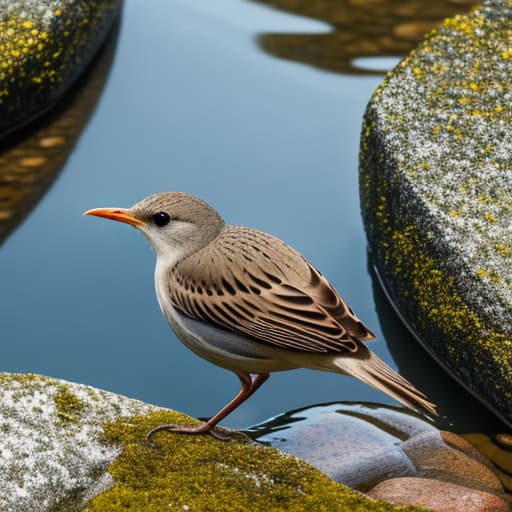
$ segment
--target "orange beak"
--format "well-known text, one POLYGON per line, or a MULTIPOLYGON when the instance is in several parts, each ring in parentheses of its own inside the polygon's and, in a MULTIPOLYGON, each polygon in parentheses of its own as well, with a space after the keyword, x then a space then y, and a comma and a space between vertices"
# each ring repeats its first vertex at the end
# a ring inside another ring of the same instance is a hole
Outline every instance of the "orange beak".
POLYGON ((91 215, 95 216, 109 219, 129 224, 135 227, 142 226, 147 223, 131 215, 127 209, 117 208, 96 208, 84 212, 84 215, 91 215))

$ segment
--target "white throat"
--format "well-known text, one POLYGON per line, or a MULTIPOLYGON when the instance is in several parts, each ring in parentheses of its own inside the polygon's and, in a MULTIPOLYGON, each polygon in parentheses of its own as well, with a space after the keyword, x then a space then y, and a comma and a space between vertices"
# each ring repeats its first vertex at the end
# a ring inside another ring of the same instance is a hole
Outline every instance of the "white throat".
POLYGON ((164 255, 157 255, 154 278, 155 290, 160 308, 165 318, 170 322, 169 314, 174 310, 168 289, 168 277, 171 269, 179 258, 167 253, 164 255))

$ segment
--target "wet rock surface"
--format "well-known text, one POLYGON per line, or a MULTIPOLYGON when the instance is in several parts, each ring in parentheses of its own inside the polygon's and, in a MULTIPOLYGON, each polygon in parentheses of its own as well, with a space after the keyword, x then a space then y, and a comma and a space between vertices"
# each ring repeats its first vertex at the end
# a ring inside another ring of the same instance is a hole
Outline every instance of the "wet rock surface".
POLYGON ((453 433, 439 430, 422 419, 401 409, 357 404, 331 404, 293 412, 256 427, 260 440, 305 460, 338 482, 346 484, 373 497, 380 497, 398 504, 410 504, 424 506, 438 511, 461 510, 467 511, 509 510, 509 499, 490 461, 471 446, 468 441, 453 433))
POLYGON ((277 428, 257 439, 263 442, 268 442, 275 447, 302 458, 325 473, 334 480, 359 490, 364 491, 386 478, 408 475, 418 475, 416 469, 403 450, 397 447, 402 439, 431 430, 429 424, 413 416, 404 415, 387 408, 372 408, 355 405, 351 406, 335 404, 329 406, 320 406, 292 413, 289 418, 279 418, 277 428), (390 427, 380 429, 379 424, 390 427))
POLYGON ((364 220, 373 260, 387 295, 404 321, 434 357, 460 382, 507 423, 512 425, 512 280, 512 192, 511 137, 512 117, 510 90, 512 78, 511 41, 512 5, 511 1, 489 1, 468 15, 450 18, 431 32, 422 44, 394 69, 373 96, 366 110, 361 143, 360 186, 364 220))
POLYGON ((486 459, 492 461, 495 473, 499 476, 500 480, 509 493, 512 493, 512 438, 510 434, 498 434, 494 440, 487 435, 479 433, 464 434, 464 439, 477 449, 486 459))

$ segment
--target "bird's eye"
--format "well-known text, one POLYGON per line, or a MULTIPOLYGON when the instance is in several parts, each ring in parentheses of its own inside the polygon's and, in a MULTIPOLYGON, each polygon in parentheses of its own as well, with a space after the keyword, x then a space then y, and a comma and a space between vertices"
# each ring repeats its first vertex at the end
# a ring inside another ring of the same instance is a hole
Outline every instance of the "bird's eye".
POLYGON ((166 225, 170 222, 170 217, 167 213, 162 211, 155 214, 152 217, 153 222, 159 227, 162 227, 166 225))

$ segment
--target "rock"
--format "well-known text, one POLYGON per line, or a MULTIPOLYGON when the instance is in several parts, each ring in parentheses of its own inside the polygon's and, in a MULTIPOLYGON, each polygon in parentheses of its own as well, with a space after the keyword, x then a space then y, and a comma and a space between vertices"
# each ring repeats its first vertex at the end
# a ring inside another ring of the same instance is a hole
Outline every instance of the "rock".
MULTIPOLYGON (((278 417, 275 422, 279 425, 274 434, 271 427, 269 434, 258 437, 260 441, 269 443, 274 447, 303 459, 336 481, 361 491, 369 489, 381 481, 391 477, 418 475, 416 468, 400 447, 401 439, 435 429, 415 416, 405 414, 390 408, 359 405, 332 404, 328 406, 317 406, 287 414, 284 419, 286 428, 283 432, 283 419, 278 417)), ((264 423, 257 428, 266 430, 264 423)))
POLYGON ((387 295, 406 324, 442 366, 500 417, 512 426, 512 280, 512 172, 510 163, 512 114, 510 92, 512 77, 512 54, 510 44, 510 25, 512 21, 512 2, 503 0, 490 0, 470 14, 449 19, 433 31, 414 52, 394 69, 372 98, 365 113, 360 156, 360 186, 363 215, 373 261, 387 295))
POLYGON ((510 512, 509 505, 503 499, 491 494, 481 491, 472 490, 458 485, 440 481, 422 478, 398 478, 384 481, 367 493, 371 497, 405 505, 412 504, 424 507, 440 512, 510 512))
POLYGON ((423 477, 440 480, 472 488, 482 488, 502 492, 503 488, 498 478, 487 466, 482 460, 479 453, 467 446, 463 439, 453 433, 445 433, 436 430, 432 430, 413 437, 402 443, 401 447, 415 466, 418 473, 423 477), (448 446, 444 441, 448 434, 452 440, 452 446, 448 446), (454 447, 457 444, 464 444, 464 451, 454 447), (458 439, 457 443, 453 442, 454 437, 458 439))
POLYGON ((0 0, 0 112, 0 135, 17 129, 45 111, 56 103, 81 74, 105 39, 106 35, 119 15, 122 0, 53 0, 49 2, 42 2, 38 0, 0 0))
MULTIPOLYGON (((449 494, 444 506, 451 506, 455 490, 468 498, 469 502, 475 504, 480 500, 486 507, 467 510, 494 510, 486 508, 488 503, 508 503, 503 488, 489 461, 478 452, 463 438, 450 432, 441 431, 411 413, 404 413, 405 409, 386 407, 374 407, 357 404, 332 404, 288 413, 256 427, 253 431, 261 433, 258 439, 305 460, 335 480, 369 494, 373 498, 377 492, 388 492, 397 497, 390 500, 396 503, 408 503, 436 508, 440 501, 428 503, 439 489, 446 489, 449 494)), ((458 501, 459 510, 466 510, 458 501)))
POLYGON ((404 509, 379 501, 375 501, 336 483, 304 462, 274 449, 255 445, 238 433, 239 441, 223 442, 208 436, 183 436, 162 432, 155 435, 151 444, 146 441, 146 433, 155 426, 164 423, 193 423, 197 421, 175 412, 156 408, 141 402, 86 386, 40 376, 0 373, 0 422, 2 433, 0 440, 0 510, 11 512, 73 512, 81 510, 88 512, 105 512, 131 509, 140 512, 159 510, 291 510, 295 511, 328 510, 366 512, 421 512, 414 507, 404 509))
POLYGON ((105 469, 120 453, 119 446, 107 445, 102 442, 103 424, 117 418, 149 413, 153 408, 140 402, 91 388, 35 375, 4 374, 0 374, 0 422, 2 433, 0 440, 0 510, 15 512, 57 510, 65 502, 68 511, 80 510, 87 498, 111 485, 112 481, 105 469))
POLYGON ((70 0, 53 0, 49 3, 32 0, 0 0, 0 138, 4 136, 0 154, 0 244, 30 212, 53 182, 66 161, 94 109, 107 78, 114 52, 117 35, 115 22, 119 18, 122 2, 117 0, 104 0, 97 2, 70 0), (43 116, 25 129, 5 138, 5 136, 39 116, 43 116), (50 108, 60 99, 59 108, 50 108), (95 52, 104 43, 103 51, 95 52), (74 84, 80 75, 79 84, 74 84), (93 65, 86 66, 94 59, 93 65))

